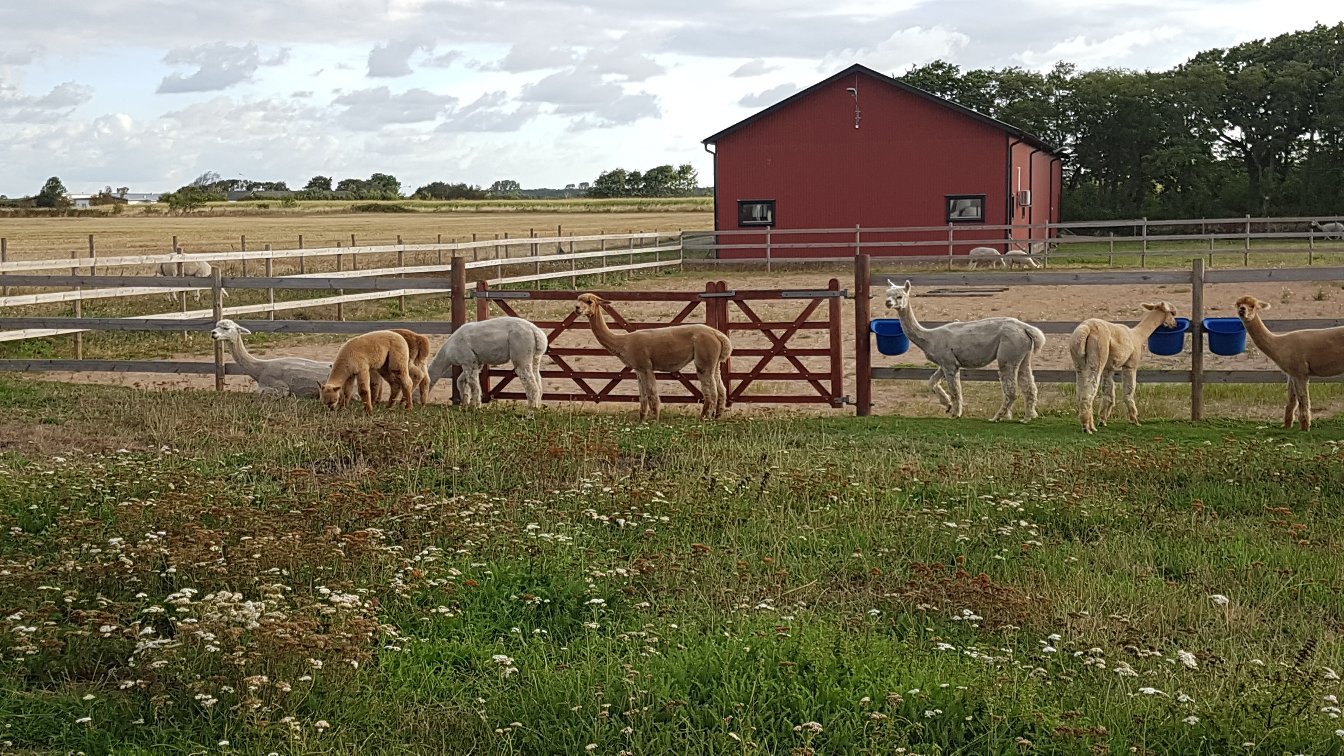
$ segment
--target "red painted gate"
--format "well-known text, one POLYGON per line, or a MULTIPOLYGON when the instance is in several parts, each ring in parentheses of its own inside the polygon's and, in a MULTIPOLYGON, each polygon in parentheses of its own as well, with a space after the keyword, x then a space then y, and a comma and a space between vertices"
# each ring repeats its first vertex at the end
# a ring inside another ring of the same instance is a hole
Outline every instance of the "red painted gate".
MULTIPOLYGON (((847 294, 833 278, 825 290, 732 290, 722 281, 708 283, 702 292, 649 292, 607 291, 595 293, 613 303, 605 313, 613 331, 628 331, 703 321, 727 334, 734 344, 732 356, 723 368, 729 403, 820 403, 839 408, 848 402, 843 386, 842 300, 847 294), (629 319, 621 314, 622 303, 667 303, 670 317, 648 322, 629 319), (825 341, 817 345, 801 345, 797 342, 820 332, 825 341)), ((618 392, 627 383, 636 384, 636 374, 595 342, 588 322, 573 307, 578 292, 490 290, 482 281, 475 292, 478 320, 489 318, 493 305, 499 314, 527 318, 546 331, 550 345, 547 354, 555 368, 542 370, 546 401, 638 402, 637 387, 618 392), (549 318, 540 313, 529 315, 519 311, 522 304, 552 303, 549 318)), ((483 399, 524 399, 514 372, 493 367, 482 372, 483 399)), ((659 381, 674 382, 685 390, 660 394, 665 403, 697 403, 703 400, 692 373, 657 373, 659 381)))

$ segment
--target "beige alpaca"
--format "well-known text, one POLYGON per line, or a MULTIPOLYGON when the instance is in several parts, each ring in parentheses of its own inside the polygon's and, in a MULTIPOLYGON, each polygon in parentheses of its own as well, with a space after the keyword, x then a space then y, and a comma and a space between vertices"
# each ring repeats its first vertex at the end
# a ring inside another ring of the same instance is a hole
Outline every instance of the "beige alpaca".
POLYGON ((373 407, 372 381, 375 371, 391 384, 400 386, 405 408, 411 409, 412 392, 410 350, 406 340, 398 334, 386 329, 360 335, 348 340, 339 350, 327 380, 321 387, 321 396, 328 408, 340 408, 347 404, 357 388, 367 414, 372 415, 373 407))
MULTIPOLYGON (((420 405, 427 404, 430 384, 427 368, 427 362, 431 347, 429 339, 425 336, 406 329, 388 329, 406 339, 409 348, 411 381, 414 388, 418 392, 420 405)), ((389 408, 395 403, 401 393, 398 383, 390 383, 391 391, 388 402, 389 408)), ((374 403, 380 402, 382 381, 374 383, 374 403)))
POLYGON ((578 297, 575 311, 588 319, 598 342, 627 366, 635 370, 639 381, 640 419, 644 421, 651 412, 655 420, 659 419, 661 406, 654 372, 677 372, 693 361, 703 397, 701 418, 718 418, 726 407, 727 394, 718 366, 729 359, 733 348, 728 337, 718 330, 703 324, 688 324, 641 330, 619 335, 609 329, 602 315, 602 306, 609 304, 595 294, 585 293, 578 297))
POLYGON ((1128 418, 1132 424, 1139 424, 1136 401, 1137 370, 1149 336, 1160 326, 1175 327, 1175 307, 1166 301, 1155 304, 1145 303, 1141 305, 1147 312, 1139 324, 1132 328, 1095 318, 1086 320, 1077 327, 1070 338, 1070 351, 1076 372, 1078 415, 1085 432, 1093 434, 1096 430, 1092 407, 1099 387, 1102 391, 1101 424, 1106 424, 1116 403, 1114 377, 1115 371, 1122 371, 1128 418))
POLYGON ((1310 429, 1312 417, 1308 383, 1310 377, 1328 377, 1344 373, 1344 327, 1325 329, 1307 329, 1278 334, 1271 333, 1260 318, 1259 311, 1270 309, 1270 304, 1250 296, 1243 296, 1236 301, 1237 313, 1256 346, 1288 376, 1288 397, 1283 427, 1290 428, 1297 413, 1302 431, 1310 429))

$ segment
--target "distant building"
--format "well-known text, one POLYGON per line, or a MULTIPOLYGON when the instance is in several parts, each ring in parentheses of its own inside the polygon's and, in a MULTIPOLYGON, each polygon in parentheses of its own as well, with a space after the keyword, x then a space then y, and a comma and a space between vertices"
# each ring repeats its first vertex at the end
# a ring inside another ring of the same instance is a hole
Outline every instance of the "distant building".
MULTIPOLYGON (((714 149, 715 230, 752 230, 760 233, 724 236, 719 243, 743 246, 720 252, 725 257, 763 257, 766 230, 862 228, 921 228, 892 237, 918 246, 889 246, 877 254, 947 254, 949 228, 956 230, 955 252, 962 253, 979 244, 972 240, 1010 237, 1023 242, 1048 236, 1043 224, 1060 221, 1062 152, 1030 133, 857 64, 703 140, 714 149)), ((853 246, 825 247, 836 235, 778 234, 774 243, 815 243, 812 248, 775 250, 775 257, 853 256, 853 246)))
POLYGON ((92 205, 92 201, 95 195, 82 193, 80 194, 68 194, 67 197, 72 203, 73 209, 89 209, 92 205))

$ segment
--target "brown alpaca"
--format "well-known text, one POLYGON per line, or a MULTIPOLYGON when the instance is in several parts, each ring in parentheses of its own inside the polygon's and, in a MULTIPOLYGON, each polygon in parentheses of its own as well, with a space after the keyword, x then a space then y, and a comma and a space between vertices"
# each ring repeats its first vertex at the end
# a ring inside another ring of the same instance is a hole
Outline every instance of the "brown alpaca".
MULTIPOLYGON (((410 370, 412 386, 418 390, 420 405, 427 404, 430 383, 427 368, 427 362, 431 348, 429 339, 425 336, 406 329, 388 329, 404 338, 408 344, 411 365, 410 370)), ((400 392, 398 383, 390 383, 391 390, 388 402, 388 408, 395 404, 400 392)), ((374 403, 381 401, 381 393, 382 381, 374 384, 374 403)))
POLYGON ((1236 301, 1237 313, 1256 346, 1288 376, 1288 396, 1283 427, 1292 427, 1295 411, 1298 416, 1301 430, 1309 430, 1312 422, 1311 404, 1308 383, 1310 377, 1328 377, 1344 373, 1344 327, 1325 329, 1307 329, 1278 334, 1270 332, 1260 318, 1259 311, 1270 309, 1270 304, 1249 296, 1243 296, 1236 301))
POLYGON ((1132 424, 1140 424, 1135 397, 1137 382, 1137 369, 1150 335, 1160 326, 1175 327, 1175 308, 1168 301, 1155 304, 1144 303, 1140 306, 1147 311, 1140 323, 1132 328, 1095 318, 1086 320, 1077 327, 1070 338, 1070 352, 1076 372, 1078 415, 1085 432, 1093 433, 1097 430, 1092 408, 1099 386, 1102 391, 1101 424, 1106 424, 1116 403, 1114 377, 1115 371, 1122 371, 1128 418, 1132 424))
POLYGON ((702 324, 690 324, 640 330, 618 335, 609 329, 602 315, 602 307, 609 303, 594 294, 586 293, 578 297, 576 311, 589 320, 595 336, 601 345, 635 371, 639 380, 640 419, 644 421, 651 412, 655 420, 659 419, 661 406, 655 376, 655 372, 677 372, 693 361, 703 397, 701 418, 717 418, 725 411, 727 395, 718 366, 731 356, 732 346, 727 336, 712 327, 702 324))
POLYGON ((400 386, 406 409, 410 410, 412 393, 410 349, 405 339, 392 331, 381 330, 359 335, 349 340, 340 348, 326 382, 321 385, 321 396, 324 403, 331 409, 344 407, 353 395, 356 385, 367 414, 372 415, 374 402, 371 385, 375 371, 394 386, 400 386))

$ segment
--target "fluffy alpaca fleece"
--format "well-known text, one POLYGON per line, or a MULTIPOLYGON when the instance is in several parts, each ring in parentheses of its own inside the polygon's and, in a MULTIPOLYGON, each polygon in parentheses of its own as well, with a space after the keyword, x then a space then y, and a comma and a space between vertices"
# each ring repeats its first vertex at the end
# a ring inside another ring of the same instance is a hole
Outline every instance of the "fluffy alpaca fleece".
POLYGON ((1108 421, 1115 404, 1114 372, 1121 371, 1125 389, 1125 399, 1129 422, 1138 425, 1139 420, 1135 396, 1137 384, 1137 370, 1149 337, 1160 326, 1171 328, 1176 326, 1174 306, 1165 301, 1154 304, 1145 302, 1140 306, 1147 311, 1140 323, 1132 328, 1095 318, 1086 320, 1076 328, 1070 338, 1070 352, 1076 373, 1078 415, 1085 433, 1095 433, 1096 427, 1092 406, 1100 387, 1102 393, 1101 426, 1108 421))
POLYGON ((532 322, 516 317, 500 317, 467 323, 458 328, 438 351, 428 367, 430 389, 439 380, 450 375, 454 366, 462 368, 456 382, 463 406, 467 408, 481 406, 483 397, 479 378, 483 367, 511 363, 527 398, 529 409, 541 408, 543 391, 540 365, 548 346, 547 335, 532 322))
POLYGON ((345 407, 357 388, 367 414, 372 415, 373 409, 372 380, 375 372, 390 384, 399 385, 405 408, 410 410, 413 390, 411 379, 410 347, 402 336, 390 330, 380 330, 356 336, 342 345, 333 364, 330 375, 320 388, 322 399, 329 408, 345 407))
POLYGON ((728 336, 705 324, 690 324, 640 330, 618 335, 610 330, 602 315, 602 308, 610 303, 594 294, 586 293, 577 297, 576 312, 589 320, 595 336, 601 345, 635 371, 639 379, 640 419, 644 421, 651 413, 656 421, 659 417, 661 408, 655 372, 676 372, 694 362, 703 398, 701 418, 718 418, 725 411, 727 395, 719 368, 731 356, 732 346, 728 336))
MULTIPOLYGON (((428 337, 406 329, 389 329, 406 340, 409 349, 411 366, 410 365, 411 382, 418 395, 421 406, 427 403, 430 387, 430 382, 427 369, 427 362, 431 347, 428 337)), ((388 407, 396 402, 401 391, 398 383, 390 383, 391 391, 388 402, 388 407)), ((374 383, 374 403, 380 402, 382 381, 374 383)))
POLYGON ((1236 301, 1237 312, 1256 346, 1286 374, 1288 381, 1288 399, 1285 411, 1283 428, 1291 428, 1296 413, 1302 430, 1309 430, 1312 422, 1312 412, 1308 385, 1310 377, 1328 377, 1344 373, 1344 327, 1324 329, 1305 329, 1279 334, 1269 331, 1261 319, 1259 313, 1270 308, 1270 304, 1249 296, 1243 296, 1236 301))

